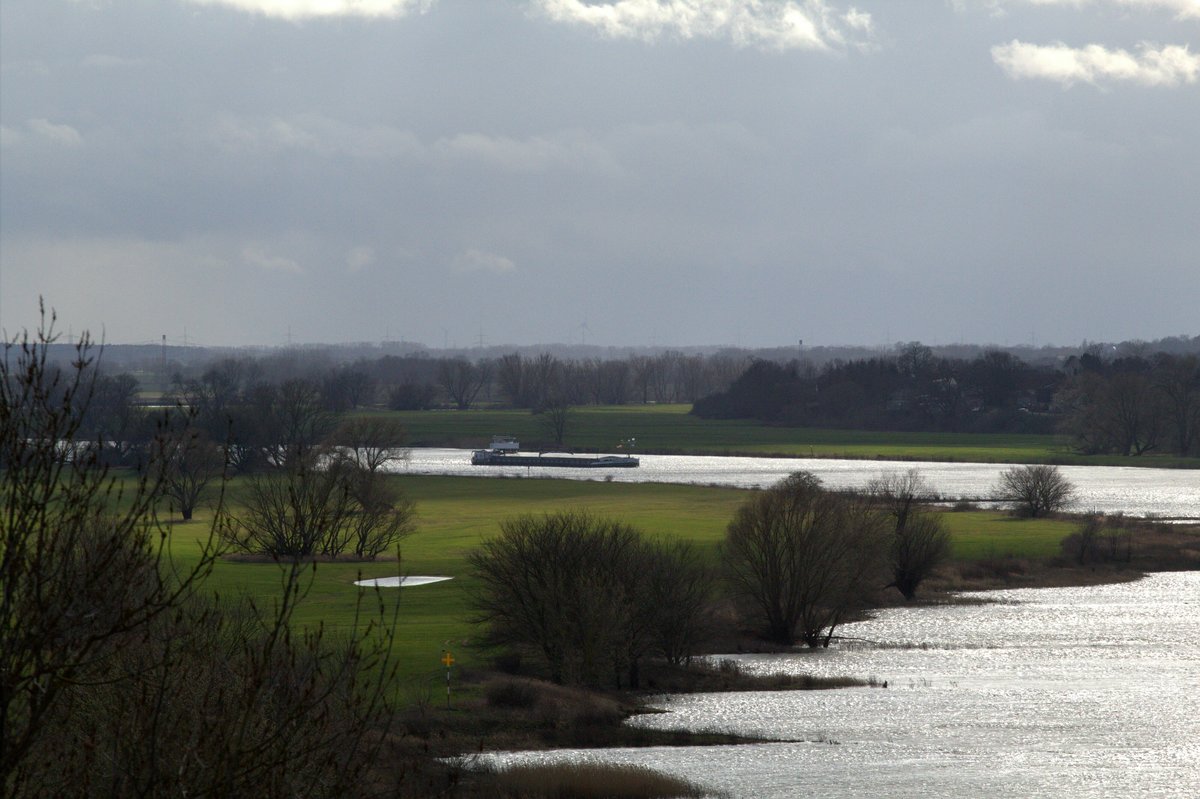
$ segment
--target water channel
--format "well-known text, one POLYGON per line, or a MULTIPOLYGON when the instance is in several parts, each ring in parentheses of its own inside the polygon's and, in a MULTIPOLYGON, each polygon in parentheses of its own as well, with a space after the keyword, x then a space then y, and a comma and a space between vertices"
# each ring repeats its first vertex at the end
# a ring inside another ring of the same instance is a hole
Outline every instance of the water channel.
POLYGON ((735 658, 746 668, 762 672, 801 672, 878 678, 889 686, 810 692, 762 692, 664 697, 657 703, 667 713, 639 716, 631 723, 662 728, 723 729, 788 741, 759 745, 512 753, 495 757, 498 763, 583 760, 639 764, 683 776, 734 797, 1193 797, 1200 796, 1200 573, 1153 574, 1136 583, 1084 588, 1011 590, 977 593, 989 603, 883 610, 876 618, 842 628, 854 640, 828 650, 735 658))
MULTIPOLYGON (((781 740, 761 745, 509 753, 493 757, 499 764, 565 760, 640 764, 685 777, 734 797, 1028 797, 1200 797, 1200 573, 1153 574, 1136 583, 1084 588, 1009 590, 969 595, 986 603, 883 610, 874 618, 841 629, 851 640, 828 650, 764 656, 730 656, 748 670, 875 678, 889 685, 816 692, 760 692, 663 697, 656 703, 665 713, 638 716, 631 723, 652 727, 727 730, 781 740)), ((398 472, 485 477, 555 478, 764 487, 797 470, 812 471, 832 488, 857 488, 883 473, 918 469, 936 492, 946 499, 989 497, 1005 464, 641 455, 641 468, 605 470, 470 466, 468 449, 416 449, 398 472)), ((1200 520, 1200 471, 1123 467, 1063 466, 1062 471, 1077 487, 1076 509, 1184 520, 1200 520)))
MULTIPOLYGON (((634 469, 590 469, 471 466, 471 451, 462 449, 414 448, 407 462, 392 466, 395 470, 409 473, 487 477, 527 477, 716 485, 747 488, 767 486, 798 470, 811 471, 831 488, 859 488, 882 473, 918 469, 936 493, 948 499, 966 498, 973 500, 989 497, 1002 471, 1012 466, 1000 464, 884 461, 811 458, 766 458, 717 456, 639 455, 642 465, 634 469)), ((1200 520, 1200 470, 1093 466, 1062 466, 1062 471, 1078 488, 1073 509, 1181 520, 1200 520)))

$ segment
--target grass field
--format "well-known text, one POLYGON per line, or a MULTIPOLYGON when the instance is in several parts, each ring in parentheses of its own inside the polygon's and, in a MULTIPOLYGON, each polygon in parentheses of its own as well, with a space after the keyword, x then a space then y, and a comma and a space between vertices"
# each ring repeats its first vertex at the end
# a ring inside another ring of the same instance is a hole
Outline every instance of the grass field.
MULTIPOLYGON (((1050 435, 909 433, 774 427, 743 420, 703 420, 689 414, 690 405, 583 406, 573 410, 565 437, 568 447, 613 452, 621 441, 635 437, 639 451, 658 453, 737 454, 981 462, 1044 463, 1179 467, 1200 468, 1200 459, 1157 456, 1126 458, 1111 456, 1082 456, 1072 452, 1066 438, 1050 435)), ((527 411, 484 409, 467 411, 438 410, 430 411, 387 412, 407 425, 413 446, 482 447, 496 434, 511 434, 529 446, 547 438, 538 417, 527 411)))
MULTIPOLYGON (((480 656, 468 645, 474 632, 470 619, 469 595, 473 585, 465 555, 495 531, 502 519, 520 514, 585 509, 625 520, 651 535, 686 539, 714 556, 730 517, 749 492, 738 489, 656 484, 629 484, 538 479, 500 479, 400 476, 395 478, 416 502, 420 518, 418 532, 403 543, 403 562, 317 563, 308 594, 295 617, 303 625, 321 624, 334 633, 352 624, 359 599, 371 606, 379 595, 389 608, 400 600, 400 621, 395 653, 403 673, 420 685, 445 674, 437 662, 444 647, 453 650, 460 666, 478 665, 480 656), (395 575, 399 569, 407 574, 452 576, 452 581, 404 589, 361 589, 352 585, 357 578, 395 575)), ((952 534, 956 558, 979 559, 1001 556, 1040 557, 1057 553, 1060 541, 1072 528, 1070 521, 1016 520, 999 513, 970 511, 944 514, 952 534)), ((280 594, 282 569, 275 563, 220 561, 209 579, 209 586, 223 595, 245 592, 268 604, 280 594)), ((172 537, 175 554, 184 560, 196 558, 197 540, 207 533, 209 517, 199 513, 196 521, 175 525, 172 537)), ((230 512, 237 515, 236 483, 231 492, 230 512)))

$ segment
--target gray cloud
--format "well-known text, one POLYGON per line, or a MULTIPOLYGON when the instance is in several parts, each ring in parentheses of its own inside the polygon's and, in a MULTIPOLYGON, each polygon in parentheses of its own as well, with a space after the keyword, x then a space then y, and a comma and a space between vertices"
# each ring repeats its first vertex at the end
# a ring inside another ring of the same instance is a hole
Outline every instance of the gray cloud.
MULTIPOLYGON (((1116 4, 1053 8, 1006 2, 1003 16, 876 0, 821 4, 844 43, 780 48, 736 34, 732 23, 680 22, 697 4, 655 4, 681 16, 656 23, 655 35, 608 34, 592 23, 553 19, 533 4, 446 0, 386 16, 284 17, 224 4, 4 0, 0 8, 0 325, 31 324, 39 293, 76 327, 105 325, 111 340, 156 340, 164 333, 206 343, 309 341, 401 339, 467 343, 482 333, 489 343, 571 340, 586 316, 592 342, 661 344, 819 342, 1076 340, 1167 335, 1194 329, 1200 253, 1196 87, 1181 70, 1175 85, 1144 83, 1155 63, 1137 41, 1200 49, 1200 30, 1167 7, 1140 13, 1116 4), (996 43, 1062 42, 1130 53, 1138 78, 1093 68, 1098 91, 1068 91, 1046 78, 1016 80, 990 56, 996 43), (850 24, 851 12, 870 16, 870 36, 850 24)), ((714 4, 770 16, 786 3, 714 4)))
POLYGON ((93 69, 131 69, 146 66, 148 62, 143 59, 129 58, 103 53, 95 53, 82 58, 81 65, 86 68, 93 69))
POLYGON ((455 271, 463 273, 482 272, 487 272, 495 274, 504 274, 516 270, 516 264, 509 258, 498 254, 471 248, 457 255, 452 262, 452 267, 455 271))
POLYGON ((83 143, 83 138, 77 129, 68 124, 54 123, 42 118, 28 120, 27 127, 32 133, 52 143, 66 147, 80 147, 83 143))
POLYGON ((270 251, 266 246, 256 243, 251 243, 242 248, 241 253, 242 260, 248 265, 268 271, 300 274, 305 271, 297 261, 270 251))
POLYGON ((345 261, 347 268, 350 272, 357 273, 367 268, 376 261, 376 253, 374 248, 364 245, 360 245, 350 249, 346 254, 345 261))

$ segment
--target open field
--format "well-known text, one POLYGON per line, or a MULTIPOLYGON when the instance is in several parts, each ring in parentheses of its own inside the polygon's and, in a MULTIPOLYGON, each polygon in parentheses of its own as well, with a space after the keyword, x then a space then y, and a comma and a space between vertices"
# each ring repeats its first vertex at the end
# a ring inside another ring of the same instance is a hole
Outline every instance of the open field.
MULTIPOLYGON (((573 410, 566 433, 567 445, 581 449, 615 452, 619 442, 636 437, 638 451, 657 453, 728 454, 1013 463, 1045 463, 1200 468, 1200 459, 1165 456, 1120 457, 1112 456, 1082 456, 1071 451, 1067 438, 1051 435, 912 433, 773 427, 745 420, 703 420, 689 414, 690 405, 585 406, 573 410)), ((406 424, 413 446, 482 447, 496 434, 511 434, 530 447, 547 438, 537 416, 527 411, 482 409, 461 412, 449 410, 386 412, 406 424)))
MULTIPOLYGON (((609 483, 538 479, 493 479, 416 476, 399 476, 395 478, 418 506, 419 530, 404 543, 401 570, 407 574, 453 576, 453 581, 406 589, 357 589, 352 583, 360 577, 381 577, 397 574, 396 561, 318 563, 308 593, 295 618, 307 625, 321 624, 335 633, 353 623, 357 600, 365 599, 364 607, 371 607, 378 595, 389 609, 401 601, 396 653, 403 673, 424 685, 444 674, 438 662, 443 647, 452 649, 461 666, 484 665, 468 643, 473 633, 468 598, 473 585, 465 555, 481 541, 496 532, 501 519, 521 514, 583 508, 630 522, 652 536, 678 537, 693 542, 713 557, 730 518, 749 492, 737 489, 678 485, 609 483)), ((1074 528, 1072 522, 1053 520, 1018 520, 996 512, 970 511, 944 514, 952 534, 956 557, 969 560, 999 557, 1037 558, 1057 554, 1060 540, 1074 528)), ((209 579, 209 585, 223 595, 245 592, 268 604, 280 591, 282 568, 274 563, 220 561, 209 579)), ((177 558, 195 558, 197 538, 207 533, 209 514, 198 514, 195 522, 174 525, 173 548, 177 558)), ((230 512, 238 514, 236 481, 230 493, 230 512)))

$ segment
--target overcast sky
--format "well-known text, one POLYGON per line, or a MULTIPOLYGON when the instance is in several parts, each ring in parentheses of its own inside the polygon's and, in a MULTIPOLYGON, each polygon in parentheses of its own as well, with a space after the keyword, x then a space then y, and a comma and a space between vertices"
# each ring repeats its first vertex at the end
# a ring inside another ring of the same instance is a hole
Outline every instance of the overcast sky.
POLYGON ((3 0, 0 19, 0 323, 8 335, 35 323, 38 296, 57 309, 63 330, 88 328, 112 342, 285 343, 406 340, 433 345, 575 343, 684 345, 877 344, 896 341, 1061 344, 1200 333, 1200 0, 708 0, 3 0))

